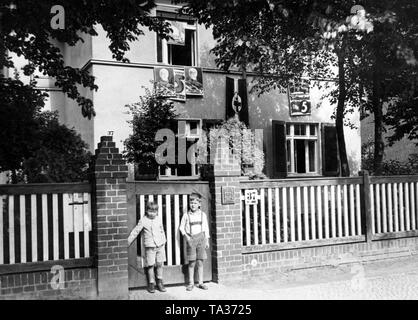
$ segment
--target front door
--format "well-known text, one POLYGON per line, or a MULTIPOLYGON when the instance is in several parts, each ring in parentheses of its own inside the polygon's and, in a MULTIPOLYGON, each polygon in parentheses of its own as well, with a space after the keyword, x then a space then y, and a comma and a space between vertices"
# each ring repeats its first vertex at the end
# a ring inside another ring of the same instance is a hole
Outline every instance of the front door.
MULTIPOLYGON (((210 227, 210 199, 209 186, 207 182, 176 182, 144 181, 128 182, 128 233, 134 228, 137 222, 145 213, 145 209, 148 201, 153 201, 157 203, 159 208, 158 218, 162 220, 167 239, 166 248, 166 261, 163 268, 163 278, 165 284, 178 284, 187 283, 187 262, 185 258, 185 242, 179 231, 179 226, 182 215, 188 210, 188 196, 193 192, 199 192, 202 196, 202 204, 201 208, 208 216, 210 227)), ((140 235, 137 240, 133 242, 129 249, 129 288, 146 286, 147 282, 142 255, 144 249, 140 235)), ((208 257, 204 262, 204 281, 212 280, 211 251, 211 246, 207 251, 208 257)))

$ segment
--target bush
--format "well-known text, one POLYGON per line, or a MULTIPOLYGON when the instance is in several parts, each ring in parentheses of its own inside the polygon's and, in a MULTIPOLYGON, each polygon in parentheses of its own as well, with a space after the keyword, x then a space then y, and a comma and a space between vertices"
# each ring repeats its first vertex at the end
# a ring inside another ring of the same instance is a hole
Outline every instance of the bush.
POLYGON ((143 174, 149 174, 156 175, 158 171, 158 165, 155 159, 155 152, 161 143, 155 140, 155 135, 158 130, 164 128, 169 128, 172 120, 178 117, 174 110, 174 103, 163 97, 154 89, 151 92, 147 87, 145 95, 140 97, 140 101, 133 104, 127 105, 134 119, 128 122, 132 125, 133 132, 124 142, 126 151, 123 153, 128 162, 135 163, 138 169, 138 173, 143 174))
MULTIPOLYGON (((382 170, 381 175, 411 175, 418 174, 418 154, 411 154, 407 162, 403 162, 396 160, 384 160, 382 163, 382 170)), ((363 170, 368 170, 372 176, 374 173, 373 167, 374 147, 374 142, 367 142, 362 145, 362 166, 363 170)))
POLYGON ((263 178, 267 177, 263 174, 264 164, 264 155, 263 150, 258 147, 255 138, 254 132, 247 128, 245 124, 235 117, 232 117, 215 128, 210 131, 209 136, 210 150, 215 150, 215 144, 217 140, 217 137, 229 137, 229 146, 232 153, 234 155, 241 161, 241 174, 250 178, 251 179, 263 178))

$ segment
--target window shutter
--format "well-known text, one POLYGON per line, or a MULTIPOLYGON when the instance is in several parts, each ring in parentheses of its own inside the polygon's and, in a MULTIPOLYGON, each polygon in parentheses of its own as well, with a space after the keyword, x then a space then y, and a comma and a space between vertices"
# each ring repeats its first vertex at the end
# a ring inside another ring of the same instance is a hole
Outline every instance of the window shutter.
POLYGON ((226 100, 226 120, 227 120, 235 115, 235 113, 232 107, 232 101, 234 94, 234 79, 229 77, 226 77, 226 96, 225 94, 226 100))
POLYGON ((272 123, 273 157, 274 171, 273 173, 275 178, 282 178, 287 176, 287 162, 286 139, 286 122, 282 121, 273 120, 272 123))
POLYGON ((238 93, 241 98, 242 105, 242 109, 239 113, 239 117, 242 122, 243 122, 249 127, 248 103, 247 94, 247 88, 246 79, 238 79, 238 93))
POLYGON ((324 176, 338 176, 339 174, 340 161, 339 160, 337 138, 337 133, 336 128, 334 124, 328 124, 324 123, 326 124, 322 124, 322 171, 324 176))

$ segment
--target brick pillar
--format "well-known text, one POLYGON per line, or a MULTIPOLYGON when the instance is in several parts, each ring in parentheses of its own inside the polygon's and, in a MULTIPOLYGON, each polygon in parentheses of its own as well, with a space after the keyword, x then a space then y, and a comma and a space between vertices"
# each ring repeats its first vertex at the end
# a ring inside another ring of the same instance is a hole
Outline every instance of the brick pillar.
POLYGON ((127 220, 127 210, 126 179, 128 175, 128 168, 119 151, 115 146, 111 136, 102 136, 96 152, 96 160, 94 168, 94 177, 95 215, 93 221, 95 257, 97 262, 98 286, 98 298, 128 299, 128 252, 127 239, 128 235, 127 220))
POLYGON ((213 275, 214 281, 221 282, 239 280, 242 278, 242 221, 240 205, 240 188, 241 166, 239 161, 231 155, 228 145, 224 139, 221 139, 221 143, 218 144, 215 158, 209 171, 209 177, 213 210, 211 227, 212 239, 212 255, 213 275), (222 195, 226 191, 232 191, 233 199, 234 204, 227 204, 223 202, 222 195))

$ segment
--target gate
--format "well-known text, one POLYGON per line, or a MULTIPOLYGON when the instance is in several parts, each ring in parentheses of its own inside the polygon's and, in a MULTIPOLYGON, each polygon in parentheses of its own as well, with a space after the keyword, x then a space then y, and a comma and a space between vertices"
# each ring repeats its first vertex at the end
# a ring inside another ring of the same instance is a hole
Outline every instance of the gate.
MULTIPOLYGON (((199 192, 202 196, 202 204, 201 209, 207 214, 209 226, 211 222, 210 205, 210 195, 208 182, 196 181, 191 182, 187 181, 172 181, 168 182, 156 181, 136 181, 127 183, 128 217, 128 233, 134 228, 138 221, 145 213, 145 209, 148 201, 152 201, 157 202, 159 207, 158 218, 162 220, 167 239, 166 250, 166 261, 163 268, 164 284, 177 284, 186 283, 187 279, 187 263, 184 252, 185 241, 179 231, 179 227, 182 215, 188 210, 188 196, 193 192, 199 192)), ((129 288, 146 286, 147 282, 141 254, 143 248, 140 235, 137 240, 133 242, 129 249, 129 265, 128 269, 129 277, 129 288)), ((211 251, 211 246, 207 251, 208 257, 204 262, 204 281, 212 280, 211 251)))

